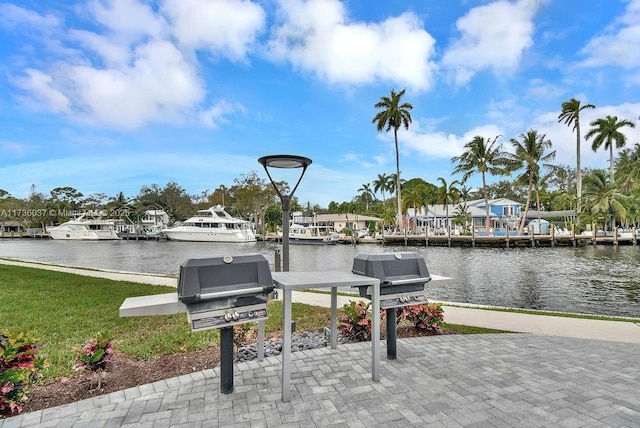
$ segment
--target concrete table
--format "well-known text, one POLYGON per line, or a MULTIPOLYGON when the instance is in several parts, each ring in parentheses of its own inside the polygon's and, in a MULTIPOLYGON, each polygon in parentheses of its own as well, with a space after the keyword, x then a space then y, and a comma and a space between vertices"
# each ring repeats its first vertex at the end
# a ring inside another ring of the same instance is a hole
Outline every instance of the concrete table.
POLYGON ((380 279, 339 271, 316 271, 314 272, 272 272, 273 283, 283 292, 283 337, 282 360, 282 402, 288 402, 291 398, 290 378, 291 374, 292 310, 292 291, 302 289, 331 288, 331 348, 336 350, 337 344, 337 287, 371 286, 372 334, 372 380, 378 382, 380 377, 380 279))

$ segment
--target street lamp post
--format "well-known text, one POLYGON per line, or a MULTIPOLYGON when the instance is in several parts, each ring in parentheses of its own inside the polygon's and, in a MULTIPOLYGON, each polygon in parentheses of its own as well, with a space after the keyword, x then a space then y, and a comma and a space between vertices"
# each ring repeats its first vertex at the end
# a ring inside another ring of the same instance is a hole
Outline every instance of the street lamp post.
POLYGON ((289 225, 290 205, 291 199, 301 180, 308 166, 312 163, 311 159, 305 157, 292 155, 270 155, 259 158, 258 161, 264 168, 273 186, 281 201, 283 213, 282 222, 283 236, 282 240, 283 246, 283 271, 289 271, 289 225), (302 168, 302 172, 297 182, 289 194, 285 194, 280 190, 271 176, 269 168, 291 169, 296 168, 302 168))

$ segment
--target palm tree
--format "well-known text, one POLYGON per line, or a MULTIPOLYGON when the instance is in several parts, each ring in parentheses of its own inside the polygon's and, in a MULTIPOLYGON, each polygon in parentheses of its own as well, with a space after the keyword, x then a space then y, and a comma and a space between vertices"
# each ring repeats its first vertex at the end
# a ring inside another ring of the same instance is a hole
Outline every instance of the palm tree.
POLYGON ((410 189, 403 189, 402 194, 403 208, 403 212, 406 212, 409 206, 413 207, 416 218, 418 214, 418 208, 422 206, 425 199, 425 195, 427 191, 426 185, 420 184, 410 189))
POLYGON ((576 182, 577 206, 577 213, 580 214, 581 204, 580 200, 582 192, 581 165, 581 152, 580 147, 581 143, 580 132, 580 112, 585 109, 592 109, 596 107, 591 104, 580 105, 580 101, 574 98, 562 103, 562 109, 558 119, 559 123, 563 121, 568 126, 574 125, 572 129, 576 131, 576 153, 577 177, 576 182))
POLYGON ((623 191, 628 192, 640 186, 640 143, 636 143, 633 149, 634 150, 626 148, 621 151, 615 161, 615 169, 616 182, 619 183, 620 187, 623 191))
POLYGON ((501 145, 496 145, 496 141, 501 136, 497 136, 491 141, 480 136, 476 136, 464 146, 466 150, 462 154, 451 159, 452 163, 458 163, 454 169, 452 174, 463 173, 462 181, 466 182, 469 177, 476 173, 480 173, 482 177, 482 183, 486 209, 486 222, 485 226, 488 231, 490 218, 490 209, 488 199, 488 192, 486 182, 486 173, 498 175, 502 175, 507 173, 506 167, 506 160, 501 150, 501 145))
POLYGON ((469 225, 472 219, 471 214, 466 203, 461 203, 456 206, 456 209, 453 214, 454 218, 454 224, 461 224, 464 228, 464 232, 466 233, 469 225))
POLYGON ((399 159, 398 138, 397 134, 398 130, 402 125, 407 131, 412 120, 410 112, 413 108, 411 104, 406 102, 402 103, 401 100, 405 93, 405 89, 397 93, 392 89, 389 97, 383 95, 380 99, 374 106, 377 109, 382 109, 373 118, 372 123, 375 123, 378 132, 385 130, 389 132, 392 128, 394 132, 395 151, 396 157, 396 183, 397 211, 398 217, 400 217, 402 208, 400 191, 401 187, 400 176, 399 159))
POLYGON ((453 204, 457 202, 460 198, 459 190, 455 186, 460 184, 460 182, 456 180, 448 184, 444 178, 438 177, 437 179, 441 185, 437 190, 437 202, 444 205, 445 209, 446 220, 447 226, 447 236, 450 236, 451 228, 450 229, 449 208, 448 210, 449 204, 453 204))
MULTIPOLYGON (((515 179, 516 183, 528 183, 527 197, 525 207, 518 230, 520 234, 524 229, 534 187, 538 190, 538 184, 541 178, 540 175, 541 163, 550 161, 555 158, 556 150, 545 153, 552 145, 551 141, 546 139, 546 135, 541 135, 535 130, 531 129, 525 134, 520 135, 521 141, 514 139, 510 140, 511 144, 514 149, 514 153, 506 153, 505 156, 508 162, 509 171, 525 170, 515 179)), ((544 164, 542 166, 550 167, 552 165, 544 164)), ((539 196, 537 196, 539 210, 539 196)))
POLYGON ((614 180, 614 169, 613 146, 614 142, 617 149, 624 147, 626 143, 626 136, 618 130, 625 126, 635 128, 635 125, 632 121, 625 119, 618 121, 618 117, 609 115, 605 118, 600 118, 590 122, 591 128, 585 136, 587 140, 595 137, 592 144, 592 148, 594 152, 604 145, 604 150, 609 149, 610 173, 611 182, 614 180))
POLYGON ((390 209, 388 209, 382 214, 381 219, 381 233, 384 238, 384 226, 388 224, 389 225, 394 225, 396 222, 396 217, 394 212, 390 209))
POLYGON ((375 193, 376 192, 380 191, 382 195, 383 205, 386 201, 385 192, 389 190, 390 180, 392 178, 384 173, 378 175, 377 179, 373 183, 375 193))
POLYGON ((607 175, 605 171, 601 170, 595 170, 585 178, 585 205, 588 206, 592 214, 606 214, 610 221, 612 230, 614 227, 615 217, 618 216, 621 220, 625 220, 626 216, 626 210, 623 203, 627 198, 620 193, 619 189, 611 179, 607 175))
POLYGON ((359 194, 360 192, 360 196, 365 202, 365 211, 368 212, 369 206, 369 201, 374 201, 375 197, 374 193, 369 183, 364 183, 362 187, 358 189, 359 194))
MULTIPOLYGON (((389 192, 394 193, 398 189, 397 185, 398 181, 397 179, 398 175, 394 173, 389 176, 387 188, 389 192)), ((402 187, 404 183, 405 185, 406 180, 402 179, 399 181, 400 185, 400 192, 402 191, 402 187)))
POLYGON ((471 196, 472 190, 470 187, 462 185, 465 183, 461 183, 461 187, 462 186, 459 190, 461 200, 465 202, 469 200, 471 196))

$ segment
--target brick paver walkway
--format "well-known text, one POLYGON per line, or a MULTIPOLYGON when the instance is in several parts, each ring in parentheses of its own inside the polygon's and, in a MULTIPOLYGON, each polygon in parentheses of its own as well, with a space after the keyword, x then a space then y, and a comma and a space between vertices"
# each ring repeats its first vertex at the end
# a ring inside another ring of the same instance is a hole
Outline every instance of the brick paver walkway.
POLYGON ((0 420, 0 428, 27 427, 250 427, 431 427, 640 427, 640 345, 636 344, 525 334, 491 334, 487 335, 449 335, 398 340, 398 359, 393 361, 382 358, 380 383, 371 381, 370 343, 340 345, 336 351, 328 348, 293 353, 292 400, 288 404, 280 401, 281 362, 278 357, 235 365, 234 393, 219 394, 219 369, 195 373, 63 406, 0 420))

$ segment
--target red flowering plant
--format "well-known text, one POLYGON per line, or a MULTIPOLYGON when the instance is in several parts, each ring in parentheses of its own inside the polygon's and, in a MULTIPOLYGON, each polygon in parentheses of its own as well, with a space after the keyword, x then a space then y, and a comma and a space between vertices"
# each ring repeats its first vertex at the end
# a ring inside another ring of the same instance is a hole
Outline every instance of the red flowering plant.
POLYGON ((40 369, 44 367, 45 360, 36 354, 43 345, 21 334, 15 336, 0 334, 0 415, 11 415, 20 413, 24 409, 24 404, 28 399, 28 384, 37 379, 40 369))
POLYGON ((431 303, 429 304, 414 305, 404 307, 399 315, 399 318, 407 321, 414 325, 416 329, 425 330, 430 330, 436 333, 442 333, 442 324, 444 319, 444 315, 441 303, 431 303))
POLYGON ((338 328, 342 335, 352 341, 358 342, 371 340, 372 324, 370 313, 369 314, 370 303, 365 304, 363 301, 358 302, 350 301, 349 304, 345 304, 338 314, 338 319, 339 323, 338 328))
POLYGON ((110 339, 104 333, 98 333, 97 337, 88 339, 82 347, 76 350, 76 363, 71 369, 75 371, 88 371, 97 375, 97 384, 96 389, 100 389, 103 373, 111 362, 111 358, 115 352, 110 339))

